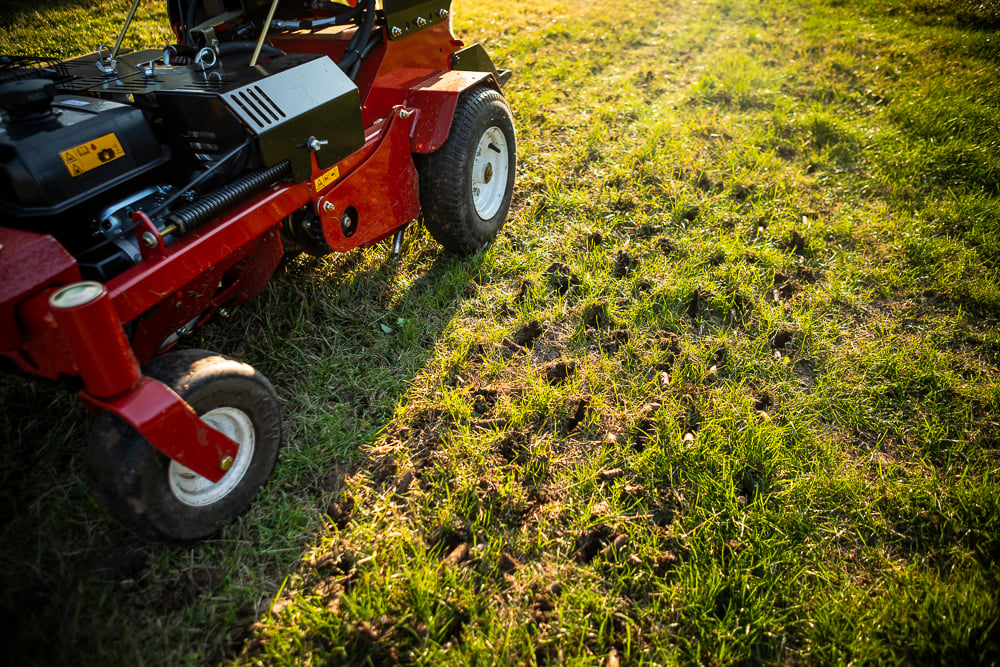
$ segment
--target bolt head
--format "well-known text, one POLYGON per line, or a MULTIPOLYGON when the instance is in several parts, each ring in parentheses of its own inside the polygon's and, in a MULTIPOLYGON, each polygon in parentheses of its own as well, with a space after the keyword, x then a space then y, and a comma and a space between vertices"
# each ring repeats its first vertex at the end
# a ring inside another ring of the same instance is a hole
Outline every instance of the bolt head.
POLYGON ((227 456, 221 459, 219 464, 219 468, 224 471, 228 471, 232 467, 234 460, 232 456, 227 456))
POLYGON ((157 247, 158 243, 158 240, 155 235, 151 232, 147 231, 142 234, 141 237, 142 244, 146 247, 150 249, 157 247))
POLYGON ((423 27, 427 24, 427 20, 425 18, 421 17, 417 17, 416 21, 415 21, 418 27, 423 27))
POLYGON ((322 205, 322 211, 325 213, 332 213, 335 209, 335 205, 329 201, 325 201, 322 205))
POLYGON ((391 29, 391 33, 392 37, 397 38, 401 36, 403 32, 401 28, 399 26, 395 26, 391 29))

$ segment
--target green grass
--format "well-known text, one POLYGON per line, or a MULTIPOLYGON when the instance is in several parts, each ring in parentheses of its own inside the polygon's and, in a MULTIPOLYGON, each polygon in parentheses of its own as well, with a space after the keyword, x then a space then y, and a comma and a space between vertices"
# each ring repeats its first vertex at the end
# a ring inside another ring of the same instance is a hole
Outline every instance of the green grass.
MULTIPOLYGON (((386 248, 289 263, 260 297, 188 341, 252 363, 273 381, 284 403, 287 437, 279 467, 252 510, 218 538, 184 549, 142 546, 106 519, 89 496, 82 463, 89 416, 70 396, 42 384, 6 377, 0 387, 5 442, 1 470, 4 647, 21 662, 114 664, 493 663, 624 664, 841 663, 988 664, 1000 663, 1000 328, 1000 76, 1000 10, 994 1, 712 0, 698 3, 458 0, 456 34, 484 42, 496 61, 517 73, 505 91, 517 119, 520 160, 513 214, 495 246, 468 260, 447 257, 420 228, 408 234, 403 264, 392 266, 386 248)), ((29 27, 6 9, 3 50, 52 35, 42 25, 67 26, 59 54, 93 49, 76 2, 65 2, 29 27)))

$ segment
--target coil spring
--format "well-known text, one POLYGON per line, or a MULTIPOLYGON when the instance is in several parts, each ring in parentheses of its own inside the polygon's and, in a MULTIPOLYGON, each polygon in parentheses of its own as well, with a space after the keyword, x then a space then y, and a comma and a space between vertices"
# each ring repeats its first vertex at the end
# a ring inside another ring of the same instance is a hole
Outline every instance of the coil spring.
POLYGON ((291 169, 290 161, 284 160, 274 165, 241 177, 231 183, 205 195, 195 202, 169 214, 166 218, 167 223, 174 225, 180 234, 184 234, 227 209, 247 199, 288 174, 291 169))

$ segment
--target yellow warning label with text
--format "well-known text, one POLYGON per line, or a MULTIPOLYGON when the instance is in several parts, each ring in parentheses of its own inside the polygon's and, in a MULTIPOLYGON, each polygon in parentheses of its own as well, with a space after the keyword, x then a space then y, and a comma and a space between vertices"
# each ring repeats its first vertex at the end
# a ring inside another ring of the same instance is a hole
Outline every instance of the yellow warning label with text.
POLYGON ((314 181, 314 188, 315 192, 320 192, 334 182, 339 178, 339 168, 335 165, 333 168, 322 174, 314 181))
POLYGON ((62 159, 72 177, 76 177, 121 157, 126 155, 114 132, 103 136, 60 153, 62 159))

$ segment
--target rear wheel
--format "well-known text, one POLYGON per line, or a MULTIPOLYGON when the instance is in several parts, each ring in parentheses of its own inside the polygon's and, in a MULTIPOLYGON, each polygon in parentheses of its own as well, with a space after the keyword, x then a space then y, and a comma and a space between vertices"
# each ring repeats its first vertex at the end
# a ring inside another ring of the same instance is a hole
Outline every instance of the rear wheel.
POLYGON ((466 92, 459 100, 448 139, 438 150, 430 154, 417 157, 421 203, 425 225, 435 239, 448 250, 460 254, 472 253, 490 243, 501 229, 508 212, 514 185, 516 161, 516 142, 512 114, 503 96, 492 88, 478 87, 466 92))
POLYGON ((152 361, 144 370, 145 374, 162 382, 178 393, 206 423, 234 440, 240 446, 231 467, 219 481, 214 483, 162 454, 129 425, 110 413, 100 413, 91 431, 88 462, 96 496, 110 515, 136 534, 153 541, 191 541, 211 536, 247 509, 269 476, 276 460, 281 440, 280 407, 273 387, 264 377, 248 365, 203 350, 187 350, 167 354, 152 361))

